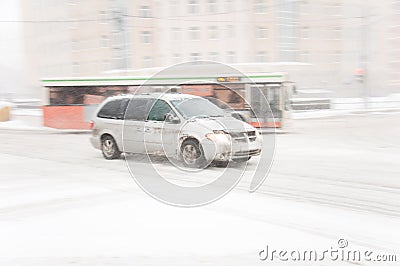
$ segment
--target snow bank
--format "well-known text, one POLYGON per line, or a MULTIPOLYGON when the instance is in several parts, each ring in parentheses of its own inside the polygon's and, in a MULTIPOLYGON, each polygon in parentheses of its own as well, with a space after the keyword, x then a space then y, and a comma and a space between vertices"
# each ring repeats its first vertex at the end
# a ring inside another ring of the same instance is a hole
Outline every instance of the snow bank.
POLYGON ((380 97, 358 98, 339 98, 331 100, 332 109, 341 110, 357 109, 374 108, 400 108, 400 95, 394 94, 395 95, 390 95, 386 97, 380 97))
POLYGON ((40 109, 15 109, 11 111, 12 115, 21 116, 41 116, 43 115, 43 111, 40 109))
POLYGON ((40 103, 41 101, 40 99, 32 98, 33 99, 27 98, 25 99, 13 99, 13 102, 16 103, 40 103))
POLYGON ((10 121, 0 122, 0 129, 22 130, 38 130, 42 131, 43 130, 48 130, 50 131, 55 130, 47 127, 33 126, 29 125, 26 123, 22 121, 18 120, 12 120, 10 121))
MULTIPOLYGON (((393 94, 386 97, 353 98, 332 98, 330 101, 331 105, 331 109, 321 110, 309 110, 293 112, 291 117, 294 119, 300 119, 321 118, 337 116, 363 113, 367 113, 380 114, 389 113, 386 111, 400 111, 400 94, 393 94)), ((302 98, 299 100, 304 100, 307 98, 302 98)), ((312 98, 309 99, 313 100, 312 98)))
POLYGON ((14 104, 9 102, 4 101, 0 101, 0 108, 7 107, 14 107, 14 104))

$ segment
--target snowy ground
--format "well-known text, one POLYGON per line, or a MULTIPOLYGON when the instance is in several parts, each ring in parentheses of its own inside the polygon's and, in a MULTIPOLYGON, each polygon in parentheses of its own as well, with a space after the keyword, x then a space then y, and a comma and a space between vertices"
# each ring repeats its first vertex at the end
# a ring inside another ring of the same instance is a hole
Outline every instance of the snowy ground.
MULTIPOLYGON (((292 121, 291 133, 278 135, 275 161, 268 179, 256 193, 250 195, 247 191, 249 182, 246 178, 226 197, 208 206, 190 209, 171 207, 155 201, 140 190, 129 174, 123 160, 107 161, 102 158, 101 153, 90 146, 87 134, 67 134, 55 132, 0 129, 0 265, 12 266, 117 265, 322 265, 398 265, 400 258, 400 169, 399 163, 400 139, 400 115, 395 113, 378 113, 371 115, 353 115, 331 118, 292 121), (380 263, 363 261, 355 263, 338 261, 305 262, 261 261, 258 253, 265 248, 293 251, 338 249, 338 239, 345 239, 349 242, 348 250, 369 250, 377 254, 397 254, 397 262, 380 263)), ((196 184, 205 180, 182 175, 161 158, 158 167, 178 183, 196 184)), ((222 172, 222 168, 208 168, 203 177, 209 177, 222 172)), ((144 161, 139 172, 146 174, 149 166, 144 161)), ((248 172, 253 170, 258 160, 252 158, 248 172)), ((131 158, 140 161, 140 157, 131 158)))

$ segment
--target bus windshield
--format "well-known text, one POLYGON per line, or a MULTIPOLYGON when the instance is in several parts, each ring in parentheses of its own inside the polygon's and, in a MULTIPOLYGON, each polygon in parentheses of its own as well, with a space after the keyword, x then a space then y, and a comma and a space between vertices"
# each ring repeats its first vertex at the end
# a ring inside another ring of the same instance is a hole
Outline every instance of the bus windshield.
POLYGON ((220 108, 214 104, 207 100, 202 98, 187 98, 185 99, 171 100, 172 105, 178 110, 178 112, 186 118, 199 117, 221 117, 225 115, 225 112, 220 108))

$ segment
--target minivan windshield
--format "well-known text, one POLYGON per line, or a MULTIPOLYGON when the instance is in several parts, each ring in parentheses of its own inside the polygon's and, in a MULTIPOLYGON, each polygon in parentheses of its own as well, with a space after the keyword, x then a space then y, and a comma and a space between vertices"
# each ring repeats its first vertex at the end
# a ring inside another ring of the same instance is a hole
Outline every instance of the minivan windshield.
POLYGON ((202 98, 182 98, 184 99, 171 100, 172 105, 186 118, 199 117, 220 117, 225 115, 225 112, 220 108, 214 104, 207 100, 202 98))

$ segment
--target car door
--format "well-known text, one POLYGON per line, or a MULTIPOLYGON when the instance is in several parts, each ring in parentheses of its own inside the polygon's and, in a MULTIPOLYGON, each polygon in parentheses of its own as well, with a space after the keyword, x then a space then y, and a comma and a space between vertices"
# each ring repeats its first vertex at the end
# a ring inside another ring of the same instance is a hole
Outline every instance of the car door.
POLYGON ((123 131, 123 143, 125 152, 136 153, 145 153, 146 151, 144 142, 145 122, 152 104, 154 101, 153 99, 145 98, 132 98, 129 102, 125 113, 125 117, 123 131))
POLYGON ((170 106, 166 101, 158 99, 156 100, 149 113, 145 127, 145 132, 144 130, 147 151, 151 153, 164 153, 167 155, 171 155, 176 154, 176 150, 179 136, 180 121, 177 119, 174 120, 170 118, 174 117, 177 118, 177 116, 170 106), (166 120, 167 116, 169 116, 169 120, 166 120))

